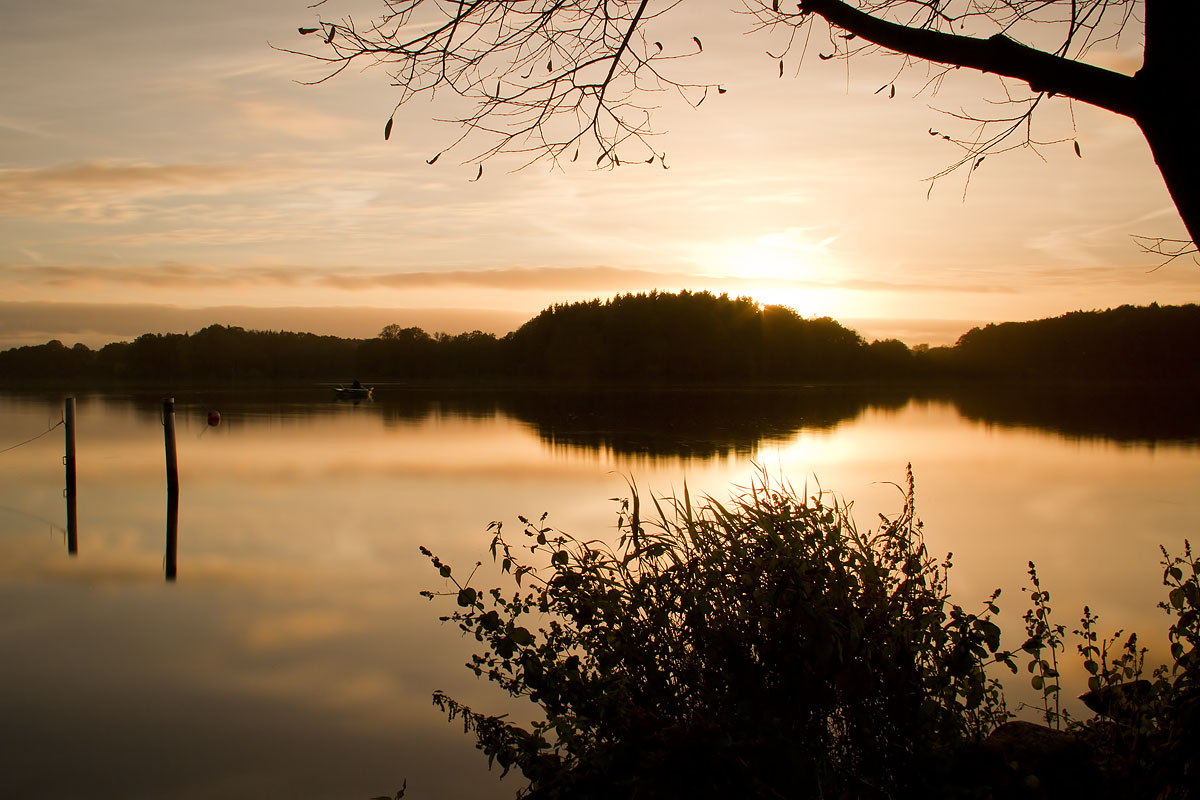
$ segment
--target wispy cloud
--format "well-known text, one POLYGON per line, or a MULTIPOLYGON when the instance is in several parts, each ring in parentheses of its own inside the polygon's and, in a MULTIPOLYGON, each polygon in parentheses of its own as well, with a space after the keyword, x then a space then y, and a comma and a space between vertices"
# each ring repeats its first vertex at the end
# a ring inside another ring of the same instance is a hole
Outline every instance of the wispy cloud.
MULTIPOLYGON (((136 288, 201 289, 215 283, 234 288, 275 287, 282 288, 315 287, 362 294, 375 290, 440 290, 456 288, 521 292, 558 293, 565 298, 592 292, 599 297, 630 291, 691 289, 747 293, 767 287, 794 291, 832 289, 912 293, 951 292, 1012 294, 1016 290, 1008 283, 973 280, 956 282, 934 279, 848 277, 798 278, 701 274, 696 271, 630 268, 600 265, 576 267, 511 267, 488 269, 459 269, 399 271, 374 271, 351 265, 333 269, 290 265, 220 266, 167 263, 133 266, 19 265, 0 269, 0 281, 27 287, 40 285, 60 289, 79 289, 102 286, 136 288)), ((1044 281, 1064 280, 1071 274, 1065 270, 1047 270, 1037 278, 1044 281)), ((1115 277, 1115 270, 1103 270, 1103 275, 1115 277)))
POLYGON ((227 191, 231 188, 265 184, 278 175, 278 170, 241 164, 143 164, 106 161, 92 161, 44 168, 12 168, 0 170, 0 215, 21 218, 71 219, 94 222, 126 221, 149 211, 142 205, 153 199, 174 195, 211 194, 227 191))
POLYGON ((571 291, 587 289, 610 290, 631 287, 675 286, 681 283, 692 284, 698 279, 685 273, 599 266, 570 268, 527 267, 475 270, 456 270, 366 274, 349 273, 327 274, 319 280, 326 285, 344 289, 362 289, 378 287, 395 288, 430 288, 462 285, 479 288, 519 290, 556 288, 571 291))
POLYGON ((48 138, 56 135, 47 131, 44 123, 34 120, 0 114, 0 130, 30 136, 42 138, 48 138))
POLYGON ((343 139, 358 128, 347 119, 318 111, 310 107, 270 101, 248 100, 237 103, 237 107, 242 121, 260 130, 275 134, 282 134, 300 139, 326 141, 343 139))
POLYGON ((618 291, 625 287, 636 289, 679 286, 705 280, 685 273, 600 266, 572 268, 516 267, 499 269, 389 272, 365 272, 353 267, 331 270, 300 266, 248 266, 226 267, 165 263, 149 266, 22 265, 0 270, 0 280, 62 288, 105 284, 132 287, 176 288, 197 287, 219 281, 227 285, 318 286, 353 291, 383 288, 400 289, 426 289, 458 286, 502 290, 577 290, 618 291))

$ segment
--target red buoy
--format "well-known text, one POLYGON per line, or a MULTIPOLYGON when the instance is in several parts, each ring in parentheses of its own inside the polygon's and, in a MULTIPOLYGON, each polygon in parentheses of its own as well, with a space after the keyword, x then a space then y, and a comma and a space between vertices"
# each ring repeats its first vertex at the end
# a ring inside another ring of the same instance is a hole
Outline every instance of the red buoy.
POLYGON ((215 411, 209 411, 207 417, 207 424, 211 427, 215 427, 219 425, 220 421, 220 416, 219 412, 215 411))

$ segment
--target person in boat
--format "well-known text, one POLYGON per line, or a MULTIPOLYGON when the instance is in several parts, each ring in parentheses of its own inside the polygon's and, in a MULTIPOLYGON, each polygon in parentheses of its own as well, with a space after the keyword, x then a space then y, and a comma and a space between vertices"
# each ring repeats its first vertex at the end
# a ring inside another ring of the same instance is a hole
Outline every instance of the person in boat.
POLYGON ((357 390, 361 390, 362 387, 360 381, 357 379, 355 379, 352 384, 352 389, 357 390))

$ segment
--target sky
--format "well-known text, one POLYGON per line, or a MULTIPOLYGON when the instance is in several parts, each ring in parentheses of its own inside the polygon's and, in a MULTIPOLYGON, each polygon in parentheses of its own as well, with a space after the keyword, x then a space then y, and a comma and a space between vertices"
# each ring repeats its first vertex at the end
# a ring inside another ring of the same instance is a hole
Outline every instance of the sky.
MULTIPOLYGON (((439 100, 402 109, 388 141, 382 133, 397 97, 384 68, 354 69, 314 87, 318 64, 280 49, 318 45, 296 28, 351 13, 361 20, 379 12, 381 0, 331 0, 314 9, 301 0, 164 4, 155 0, 60 0, 8 5, 0 47, 0 348, 58 340, 96 347, 149 332, 188 331, 214 323, 368 337, 390 322, 450 333, 476 329, 505 334, 548 305, 639 291, 711 290, 789 305, 804 316, 832 316, 868 337, 947 345, 974 325, 1132 304, 1193 302, 1200 288, 1200 266, 1185 258, 1166 265, 1139 249, 1132 235, 1183 237, 1183 228, 1143 139, 1131 121, 1085 105, 1059 101, 1035 122, 1039 140, 1078 137, 1080 158, 1070 142, 990 157, 966 182, 959 173, 929 183, 958 153, 929 130, 966 130, 946 112, 986 111, 1000 93, 995 78, 957 72, 932 95, 920 67, 901 74, 894 97, 877 90, 896 75, 895 59, 787 61, 782 78, 769 36, 751 35, 737 3, 691 0, 678 6, 655 33, 681 52, 694 34, 704 39, 704 52, 671 65, 680 80, 719 83, 728 91, 695 108, 666 96, 654 120, 670 168, 632 164, 608 171, 493 159, 479 181, 466 149, 426 162, 458 136, 439 100)), ((1099 64, 1131 73, 1140 65, 1136 34, 1090 56, 1099 64)))

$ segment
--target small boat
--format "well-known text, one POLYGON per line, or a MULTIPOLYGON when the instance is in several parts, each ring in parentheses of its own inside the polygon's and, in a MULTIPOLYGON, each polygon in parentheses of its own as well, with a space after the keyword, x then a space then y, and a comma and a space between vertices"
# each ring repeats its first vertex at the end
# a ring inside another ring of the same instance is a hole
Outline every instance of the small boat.
POLYGON ((335 399, 342 400, 356 400, 369 399, 372 397, 373 387, 357 386, 345 387, 340 385, 334 389, 335 399))

